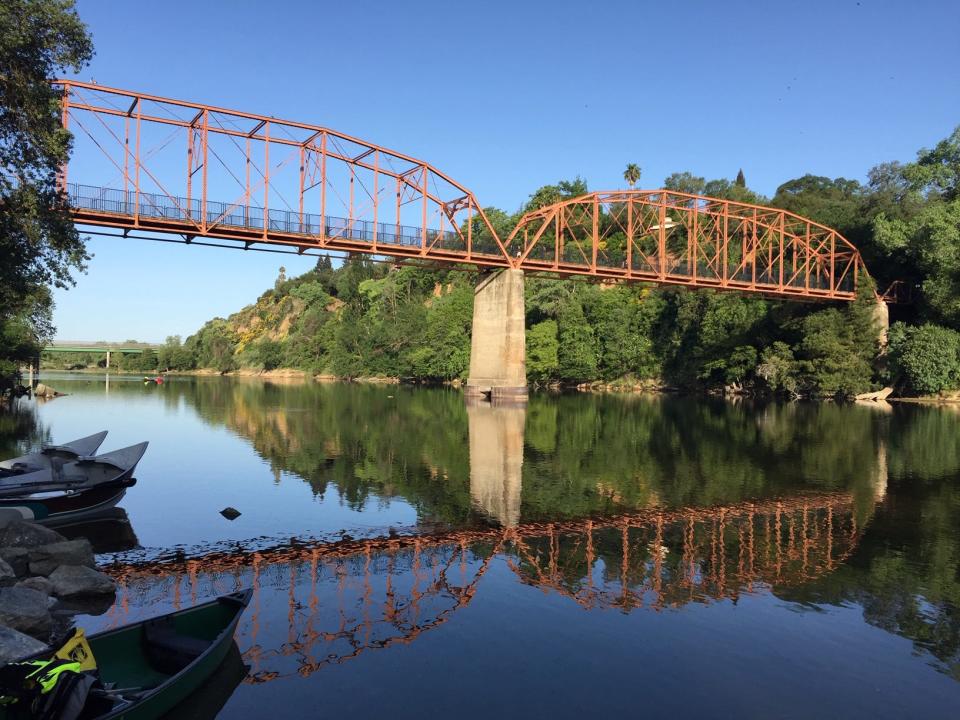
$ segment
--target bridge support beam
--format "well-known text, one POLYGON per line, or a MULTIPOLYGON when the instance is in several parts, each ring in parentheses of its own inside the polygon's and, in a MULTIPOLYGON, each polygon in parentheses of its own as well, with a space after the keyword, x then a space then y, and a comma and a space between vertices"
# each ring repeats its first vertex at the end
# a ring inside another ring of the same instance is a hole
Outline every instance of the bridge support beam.
POLYGON ((890 325, 890 314, 889 307, 884 300, 878 298, 873 311, 873 317, 878 336, 879 343, 882 350, 886 349, 888 341, 888 333, 890 325))
POLYGON ((525 365, 525 327, 524 276, 521 270, 508 269, 498 271, 484 278, 475 290, 470 368, 466 389, 467 396, 486 396, 492 400, 526 402, 528 392, 525 365))

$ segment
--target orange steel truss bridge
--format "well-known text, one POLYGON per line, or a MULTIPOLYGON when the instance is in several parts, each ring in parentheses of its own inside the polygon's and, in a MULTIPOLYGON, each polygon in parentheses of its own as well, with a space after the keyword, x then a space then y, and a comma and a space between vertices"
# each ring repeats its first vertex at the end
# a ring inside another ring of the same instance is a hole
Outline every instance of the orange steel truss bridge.
POLYGON ((525 584, 569 598, 586 610, 611 609, 627 613, 643 608, 659 610, 691 603, 710 603, 765 589, 799 585, 834 571, 856 548, 864 529, 851 493, 834 492, 705 508, 653 509, 602 519, 521 524, 517 527, 451 531, 444 533, 324 543, 290 544, 260 551, 212 552, 182 560, 119 564, 102 568, 118 581, 119 593, 108 622, 123 625, 158 604, 175 606, 245 587, 253 587, 254 601, 237 637, 253 672, 246 682, 264 682, 296 673, 302 676, 355 658, 368 651, 414 642, 422 634, 438 627, 475 598, 482 579, 497 557, 525 584))
POLYGON ((663 190, 604 191, 566 200, 525 214, 507 238, 500 237, 472 192, 428 163, 324 127, 70 80, 54 81, 62 91, 62 122, 75 136, 74 154, 59 179, 77 224, 101 228, 93 232, 204 244, 211 239, 235 241, 243 248, 279 246, 298 253, 337 251, 487 268, 511 268, 554 276, 719 288, 801 299, 852 300, 866 269, 857 248, 834 230, 783 210, 663 190))

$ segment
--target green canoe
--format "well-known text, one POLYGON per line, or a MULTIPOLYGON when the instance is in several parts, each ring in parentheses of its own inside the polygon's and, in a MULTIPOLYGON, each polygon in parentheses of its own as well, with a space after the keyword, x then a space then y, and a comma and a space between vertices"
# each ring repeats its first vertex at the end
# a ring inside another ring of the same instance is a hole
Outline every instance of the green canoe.
MULTIPOLYGON (((87 639, 97 664, 100 680, 106 687, 107 708, 92 717, 100 719, 146 720, 160 718, 198 689, 221 665, 234 644, 233 638, 237 624, 251 597, 251 590, 246 590, 223 596, 201 605, 91 636, 87 639)), ((23 717, 11 708, 6 712, 0 706, 0 720, 23 717)), ((30 659, 43 659, 50 656, 40 655, 30 659)), ((100 692, 99 704, 103 704, 104 698, 100 692)))

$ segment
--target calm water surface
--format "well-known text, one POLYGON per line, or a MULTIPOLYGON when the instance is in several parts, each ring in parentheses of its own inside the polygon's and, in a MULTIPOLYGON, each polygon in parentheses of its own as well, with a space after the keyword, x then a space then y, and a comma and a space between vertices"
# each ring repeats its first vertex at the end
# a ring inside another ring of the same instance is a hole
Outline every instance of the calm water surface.
POLYGON ((71 395, 40 404, 28 401, 0 417, 0 450, 4 455, 109 429, 105 450, 147 439, 151 444, 119 513, 78 531, 93 537, 121 588, 116 604, 103 615, 82 619, 92 632, 248 586, 256 593, 238 631, 239 656, 197 715, 255 719, 273 708, 300 716, 485 717, 580 717, 611 713, 653 717, 956 717, 960 703, 960 412, 950 408, 732 404, 701 399, 619 396, 533 396, 526 408, 467 406, 459 392, 386 386, 283 384, 221 379, 173 379, 162 387, 117 377, 47 375, 44 381, 71 395), (231 523, 218 513, 228 504, 243 513, 231 523), (230 696, 242 661, 251 671, 230 696))

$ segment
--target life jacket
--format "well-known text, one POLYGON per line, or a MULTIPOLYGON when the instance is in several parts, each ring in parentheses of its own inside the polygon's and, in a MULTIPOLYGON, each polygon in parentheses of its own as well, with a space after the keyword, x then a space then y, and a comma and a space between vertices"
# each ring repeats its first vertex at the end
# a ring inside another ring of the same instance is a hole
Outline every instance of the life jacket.
POLYGON ((91 649, 81 629, 76 629, 50 658, 9 663, 0 668, 0 705, 17 715, 43 720, 56 718, 66 720, 78 717, 83 709, 90 691, 99 681, 96 670, 96 663, 91 649))

